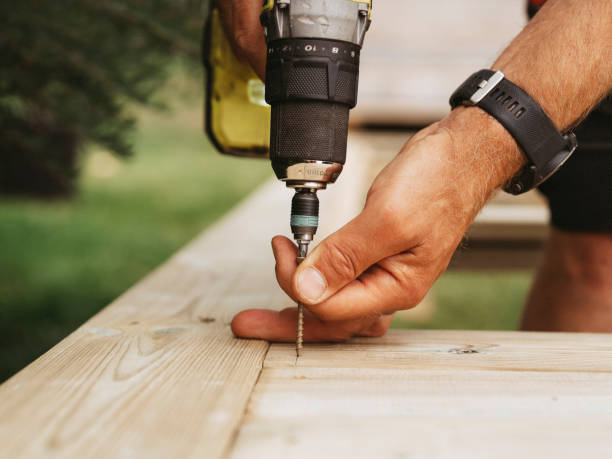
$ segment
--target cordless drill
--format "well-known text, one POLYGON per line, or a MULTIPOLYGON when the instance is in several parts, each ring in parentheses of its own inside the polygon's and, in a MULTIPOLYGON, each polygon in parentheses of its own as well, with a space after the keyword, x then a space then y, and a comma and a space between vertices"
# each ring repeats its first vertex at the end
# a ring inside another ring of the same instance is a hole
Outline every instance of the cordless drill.
MULTIPOLYGON (((318 226, 319 203, 317 193, 338 178, 345 162, 348 130, 349 110, 355 106, 357 97, 360 51, 365 34, 370 24, 371 0, 264 0, 261 22, 264 28, 267 45, 265 100, 271 107, 270 140, 270 158, 275 175, 296 191, 291 206, 291 229, 298 246, 298 264, 305 258, 318 226)), ((299 357, 302 344, 303 306, 298 304, 297 353, 299 357)))

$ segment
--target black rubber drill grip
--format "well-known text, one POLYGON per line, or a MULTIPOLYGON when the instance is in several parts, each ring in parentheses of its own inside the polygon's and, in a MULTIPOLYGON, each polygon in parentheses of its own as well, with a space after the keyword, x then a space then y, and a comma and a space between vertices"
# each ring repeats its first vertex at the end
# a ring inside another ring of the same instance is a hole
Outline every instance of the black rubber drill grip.
POLYGON ((270 156, 273 163, 297 160, 319 160, 345 164, 349 110, 356 105, 360 47, 351 43, 332 40, 290 38, 269 42, 266 71, 266 101, 272 106, 271 123, 270 156))

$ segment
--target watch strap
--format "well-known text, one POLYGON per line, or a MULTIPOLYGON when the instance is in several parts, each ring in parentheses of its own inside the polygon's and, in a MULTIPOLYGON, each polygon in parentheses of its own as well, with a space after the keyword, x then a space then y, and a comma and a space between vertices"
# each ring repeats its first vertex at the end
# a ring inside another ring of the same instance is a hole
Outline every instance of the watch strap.
POLYGON ((450 104, 454 108, 460 105, 476 105, 498 120, 514 138, 529 160, 529 165, 507 184, 505 190, 515 194, 524 192, 542 182, 562 165, 576 147, 576 140, 573 133, 561 134, 537 102, 522 89, 505 78, 503 73, 487 69, 483 69, 473 74, 451 95, 450 104))

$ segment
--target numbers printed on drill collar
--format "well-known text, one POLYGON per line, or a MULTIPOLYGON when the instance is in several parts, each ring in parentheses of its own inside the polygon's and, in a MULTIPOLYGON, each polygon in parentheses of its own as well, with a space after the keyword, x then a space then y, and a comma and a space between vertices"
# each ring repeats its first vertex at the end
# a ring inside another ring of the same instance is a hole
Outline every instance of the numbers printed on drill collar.
POLYGON ((359 58, 359 46, 349 43, 339 43, 338 41, 316 40, 283 39, 270 43, 268 50, 268 54, 273 57, 296 56, 310 56, 329 57, 334 59, 351 60, 357 62, 359 58))

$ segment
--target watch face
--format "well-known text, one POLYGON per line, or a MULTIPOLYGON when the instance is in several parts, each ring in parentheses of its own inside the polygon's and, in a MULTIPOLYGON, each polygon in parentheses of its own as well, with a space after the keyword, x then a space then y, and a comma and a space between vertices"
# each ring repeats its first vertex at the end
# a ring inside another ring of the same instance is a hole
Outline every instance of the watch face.
POLYGON ((509 181, 502 188, 507 192, 516 195, 521 194, 538 186, 545 181, 551 176, 566 162, 576 149, 576 144, 574 134, 568 134, 573 137, 568 139, 571 146, 569 150, 564 150, 559 152, 539 170, 532 164, 527 165, 520 171, 509 181))

